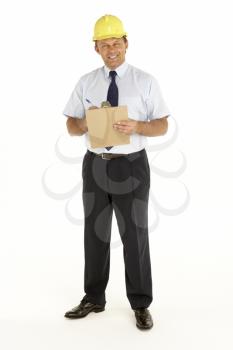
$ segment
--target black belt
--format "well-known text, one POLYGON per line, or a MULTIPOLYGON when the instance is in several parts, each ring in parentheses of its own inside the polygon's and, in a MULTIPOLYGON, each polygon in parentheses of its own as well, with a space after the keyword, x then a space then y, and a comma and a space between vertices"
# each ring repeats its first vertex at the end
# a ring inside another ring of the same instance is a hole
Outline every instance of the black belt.
POLYGON ((97 156, 100 156, 102 159, 109 160, 125 156, 129 155, 127 154, 122 154, 106 153, 99 153, 99 154, 92 152, 88 150, 88 152, 92 153, 97 156))
POLYGON ((92 152, 88 150, 87 151, 92 154, 96 156, 98 156, 102 158, 102 159, 109 160, 121 157, 134 156, 135 156, 140 152, 144 152, 145 149, 141 149, 143 150, 127 154, 121 154, 115 153, 117 154, 111 153, 99 153, 99 154, 92 152))

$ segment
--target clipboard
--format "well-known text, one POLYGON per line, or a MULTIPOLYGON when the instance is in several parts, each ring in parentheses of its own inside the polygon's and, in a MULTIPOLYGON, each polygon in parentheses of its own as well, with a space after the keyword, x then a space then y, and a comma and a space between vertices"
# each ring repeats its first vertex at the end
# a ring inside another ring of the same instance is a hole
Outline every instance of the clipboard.
POLYGON ((91 147, 93 148, 113 146, 119 145, 130 144, 130 136, 122 133, 118 131, 113 128, 113 124, 118 121, 123 120, 128 120, 128 111, 127 106, 118 106, 116 107, 108 107, 92 109, 86 110, 86 116, 88 131, 91 147))

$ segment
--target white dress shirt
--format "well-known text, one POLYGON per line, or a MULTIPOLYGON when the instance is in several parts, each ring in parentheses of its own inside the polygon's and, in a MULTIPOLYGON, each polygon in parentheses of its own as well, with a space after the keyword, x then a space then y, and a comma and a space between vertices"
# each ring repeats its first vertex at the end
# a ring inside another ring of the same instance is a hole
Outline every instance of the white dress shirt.
MULTIPOLYGON (((161 118, 170 115, 169 111, 163 98, 160 88, 156 79, 149 74, 125 62, 114 70, 117 72, 116 83, 118 87, 119 95, 118 105, 127 105, 128 109, 128 118, 139 121, 147 121, 161 118)), ((64 109, 63 114, 68 117, 85 118, 85 111, 92 106, 101 107, 101 103, 107 99, 107 92, 111 79, 109 76, 110 69, 104 66, 81 77, 71 95, 64 109)), ((90 144, 88 132, 85 135, 86 146, 89 150, 95 153, 122 153, 127 154, 139 151, 146 147, 147 143, 147 137, 135 133, 130 136, 130 144, 113 146, 109 151, 105 148, 92 148, 90 144)))

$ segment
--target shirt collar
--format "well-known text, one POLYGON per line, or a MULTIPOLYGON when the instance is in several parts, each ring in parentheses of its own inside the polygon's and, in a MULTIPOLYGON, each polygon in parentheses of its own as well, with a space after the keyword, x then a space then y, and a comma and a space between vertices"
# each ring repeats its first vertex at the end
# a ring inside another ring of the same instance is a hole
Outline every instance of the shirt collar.
MULTIPOLYGON (((125 60, 120 66, 115 69, 116 73, 117 71, 117 76, 120 78, 122 78, 126 71, 128 67, 128 64, 125 60)), ((106 78, 108 79, 109 77, 109 72, 112 70, 110 69, 105 65, 104 68, 104 73, 106 78)))

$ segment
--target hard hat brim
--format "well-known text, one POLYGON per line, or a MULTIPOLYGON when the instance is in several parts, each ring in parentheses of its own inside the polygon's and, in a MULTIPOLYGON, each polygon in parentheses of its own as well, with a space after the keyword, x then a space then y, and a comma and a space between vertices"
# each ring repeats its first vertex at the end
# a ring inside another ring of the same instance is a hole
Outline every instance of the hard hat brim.
POLYGON ((100 36, 94 36, 92 40, 94 41, 107 39, 112 38, 121 38, 128 35, 127 34, 126 32, 123 33, 119 35, 113 35, 115 34, 100 36))

